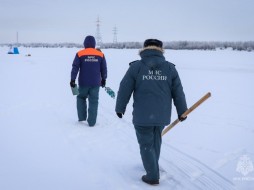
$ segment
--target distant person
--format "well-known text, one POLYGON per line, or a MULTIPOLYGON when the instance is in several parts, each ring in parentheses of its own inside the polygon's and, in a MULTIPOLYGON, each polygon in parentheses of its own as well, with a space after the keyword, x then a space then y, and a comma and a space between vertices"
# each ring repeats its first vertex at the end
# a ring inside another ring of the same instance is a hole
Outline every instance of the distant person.
POLYGON ((166 61, 163 55, 162 42, 156 39, 147 39, 144 43, 144 48, 140 52, 141 60, 130 63, 130 66, 122 80, 119 88, 115 110, 118 117, 121 119, 126 110, 126 107, 133 92, 133 97, 134 101, 133 106, 133 122, 135 129, 137 138, 140 148, 140 152, 142 160, 146 173, 147 174, 141 177, 144 182, 152 185, 159 184, 160 175, 159 174, 159 166, 158 162, 159 160, 162 140, 161 135, 162 131, 166 125, 170 124, 172 101, 173 100, 180 121, 186 120, 181 115, 187 110, 187 106, 184 91, 179 76, 174 64, 166 61))
POLYGON ((77 97, 77 103, 78 121, 85 121, 87 118, 88 125, 92 127, 96 124, 98 106, 99 94, 99 90, 100 86, 104 88, 106 84, 107 72, 107 66, 105 57, 103 53, 99 50, 95 49, 96 43, 94 36, 87 36, 84 41, 84 46, 85 48, 77 52, 72 65, 70 86, 75 87, 75 81, 79 72, 78 82, 79 86, 79 94, 77 97), (88 108, 87 107, 87 98, 88 100, 88 108))

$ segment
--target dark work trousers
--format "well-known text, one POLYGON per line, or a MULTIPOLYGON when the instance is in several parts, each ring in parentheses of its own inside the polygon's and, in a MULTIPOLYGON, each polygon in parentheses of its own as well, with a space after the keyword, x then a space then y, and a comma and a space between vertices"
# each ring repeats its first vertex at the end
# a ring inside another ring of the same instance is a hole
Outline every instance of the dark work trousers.
POLYGON ((164 128, 164 126, 140 126, 134 125, 135 129, 137 138, 140 148, 140 152, 144 168, 145 168, 147 174, 147 179, 152 180, 157 180, 160 178, 159 173, 159 166, 158 162, 159 160, 161 147, 162 139, 161 135, 162 131, 164 128))
POLYGON ((79 87, 79 94, 77 97, 77 107, 78 117, 79 121, 84 121, 87 119, 89 126, 94 126, 96 122, 97 116, 98 105, 99 97, 99 88, 101 87, 79 87), (87 97, 88 99, 88 105, 89 103, 88 110, 88 119, 87 116, 87 97))

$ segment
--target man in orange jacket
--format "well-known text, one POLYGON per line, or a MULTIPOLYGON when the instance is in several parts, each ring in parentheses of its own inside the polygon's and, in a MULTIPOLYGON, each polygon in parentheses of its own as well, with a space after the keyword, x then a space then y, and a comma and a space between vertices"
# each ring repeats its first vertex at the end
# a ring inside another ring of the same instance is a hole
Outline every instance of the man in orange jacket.
POLYGON ((95 48, 96 43, 94 36, 87 36, 84 41, 84 45, 85 49, 83 49, 77 52, 72 65, 71 78, 70 86, 75 88, 75 81, 78 74, 79 74, 78 80, 79 88, 79 94, 77 97, 77 107, 78 117, 79 121, 84 121, 87 119, 88 124, 92 127, 96 124, 98 106, 99 92, 99 87, 105 87, 107 75, 107 66, 105 57, 103 53, 95 48), (88 98, 89 103, 88 110, 88 115, 87 112, 87 104, 86 99, 88 98))

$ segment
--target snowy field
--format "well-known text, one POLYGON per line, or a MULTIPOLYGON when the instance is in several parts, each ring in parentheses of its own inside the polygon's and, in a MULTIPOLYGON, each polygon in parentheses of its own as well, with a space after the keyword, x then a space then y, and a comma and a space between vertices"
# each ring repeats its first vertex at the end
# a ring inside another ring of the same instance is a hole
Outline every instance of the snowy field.
MULTIPOLYGON (((163 137, 162 151, 160 160, 161 172, 160 185, 155 187, 143 183, 140 178, 144 173, 134 129, 132 123, 132 99, 129 104, 123 119, 119 119, 114 113, 115 101, 102 88, 100 92, 100 99, 97 125, 91 129, 86 122, 82 123, 77 122, 76 101, 69 86, 71 66, 75 53, 79 49, 55 48, 20 48, 20 55, 7 55, 8 47, 0 47, 0 190, 134 190, 147 189, 166 190, 170 189, 179 190, 224 190, 239 189, 247 190, 254 189, 254 119, 253 115, 254 105, 254 52, 242 52, 229 50, 207 51, 180 51, 166 50, 165 57, 175 64, 181 78, 189 107, 210 90, 213 96, 188 116, 187 120, 179 124, 163 137), (24 56, 31 53, 31 57, 24 56)), ((104 51, 108 64, 108 76, 107 85, 117 92, 120 82, 128 67, 128 63, 139 58, 137 50, 120 50, 108 49, 104 51)), ((172 121, 176 119, 176 112, 173 106, 172 121)))

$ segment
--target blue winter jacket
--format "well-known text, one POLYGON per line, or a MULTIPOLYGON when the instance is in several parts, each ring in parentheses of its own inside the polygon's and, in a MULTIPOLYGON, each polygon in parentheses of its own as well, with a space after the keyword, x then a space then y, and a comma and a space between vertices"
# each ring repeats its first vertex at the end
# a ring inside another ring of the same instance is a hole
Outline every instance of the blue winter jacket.
POLYGON ((171 119, 172 99, 176 108, 178 115, 182 115, 187 110, 187 106, 184 92, 178 73, 175 68, 174 64, 166 61, 161 51, 149 47, 141 52, 141 60, 133 62, 126 73, 121 82, 118 93, 115 111, 118 113, 125 113, 126 107, 133 92, 133 97, 134 101, 133 106, 133 124, 143 126, 165 126, 169 124, 171 119))
POLYGON ((84 47, 86 48, 77 52, 72 65, 71 77, 72 78, 70 79, 75 81, 78 74, 79 72, 78 82, 80 87, 94 87, 99 86, 101 85, 101 81, 102 79, 106 80, 107 76, 107 66, 105 57, 103 53, 95 48, 95 40, 87 40, 87 38, 84 42, 84 47))

